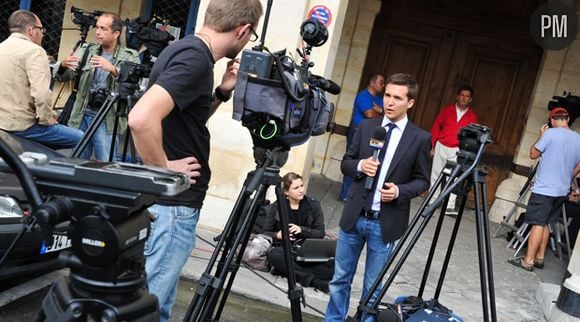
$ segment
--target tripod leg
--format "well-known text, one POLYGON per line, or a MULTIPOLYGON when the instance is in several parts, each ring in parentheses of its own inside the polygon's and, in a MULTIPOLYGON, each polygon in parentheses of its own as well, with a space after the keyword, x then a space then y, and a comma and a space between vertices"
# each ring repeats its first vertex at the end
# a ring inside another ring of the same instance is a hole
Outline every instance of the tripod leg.
POLYGON ((479 194, 476 194, 476 204, 477 202, 477 196, 480 195, 482 209, 481 214, 483 225, 485 241, 486 259, 489 294, 491 319, 493 322, 497 321, 497 317, 495 296, 495 292, 493 272, 492 252, 489 222, 489 216, 487 204, 487 192, 485 178, 484 176, 480 177, 478 175, 478 181, 481 177, 481 190, 479 194))
MULTIPOLYGON (((244 186, 239 194, 232 211, 225 226, 221 237, 209 261, 205 271, 200 278, 199 285, 196 290, 194 297, 191 302, 184 320, 191 321, 198 317, 208 296, 212 290, 218 287, 216 279, 211 273, 221 252, 222 248, 224 248, 224 244, 231 244, 227 239, 233 237, 231 236, 235 231, 235 227, 237 227, 246 201, 248 197, 246 186, 244 186)), ((248 182, 249 178, 245 181, 248 182)))
MULTIPOLYGON (((423 275, 417 296, 422 298, 426 284, 429 274, 437 243, 439 239, 440 233, 445 215, 446 208, 448 201, 449 196, 447 196, 441 208, 430 248, 423 275)), ((461 207, 457 217, 459 219, 460 217, 461 207)))
POLYGON ((235 251, 231 254, 235 257, 235 265, 229 265, 229 269, 230 275, 223 293, 223 295, 215 315, 215 320, 219 320, 223 311, 228 296, 240 266, 242 258, 251 234, 251 229, 254 225, 259 212, 259 206, 265 198, 265 194, 267 190, 267 186, 263 186, 258 190, 259 192, 255 197, 250 206, 249 210, 242 226, 244 228, 239 232, 239 236, 243 236, 239 243, 241 243, 239 247, 232 247, 233 251, 237 249, 237 254, 235 251))
POLYGON ((101 125, 112 106, 118 99, 118 95, 112 92, 107 98, 97 113, 92 122, 89 126, 85 131, 85 133, 77 145, 74 149, 71 156, 73 158, 78 158, 85 149, 88 144, 92 139, 97 129, 101 125))
MULTIPOLYGON (((465 207, 467 199, 465 196, 463 196, 455 223, 453 228, 445 257, 443 262, 442 267, 439 278, 438 283, 435 290, 434 299, 438 300, 443 285, 446 273, 451 256, 456 239, 459 229, 465 207)), ((430 250, 433 251, 433 248, 430 250)))
MULTIPOLYGON (((434 257, 436 246, 438 241, 444 218, 449 198, 449 196, 446 196, 441 207, 440 213, 434 233, 428 257, 426 262, 424 271, 417 297, 422 297, 426 284, 429 274, 432 261, 434 257)), ((445 180, 441 180, 441 185, 444 186, 440 189, 443 191, 447 187, 445 180)), ((436 191, 439 189, 439 185, 436 184, 432 189, 436 191)), ((440 176, 445 176, 444 170, 443 172, 442 170, 440 176)), ((453 182, 450 180, 446 182, 453 182)))
POLYGON ((130 146, 131 150, 131 163, 136 163, 133 142, 131 136, 130 128, 127 127, 124 140, 123 149, 121 157, 122 162, 126 162, 127 158, 127 154, 129 146, 130 146))
POLYGON ((363 311, 368 312, 376 312, 379 303, 386 293, 397 273, 403 265, 404 261, 409 254, 411 249, 417 241, 421 233, 425 228, 435 209, 430 204, 431 200, 439 188, 442 184, 444 175, 442 172, 437 179, 433 187, 429 191, 427 196, 420 206, 416 214, 411 221, 402 237, 397 242, 392 254, 372 285, 369 289, 367 296, 360 300, 354 320, 360 319, 362 315, 363 311), (370 301, 375 291, 378 287, 396 258, 413 232, 415 227, 422 218, 424 220, 417 229, 405 251, 397 265, 392 271, 373 304, 369 306, 370 301))
MULTIPOLYGON (((481 190, 479 186, 479 182, 478 171, 474 171, 473 176, 473 181, 475 192, 476 228, 478 251, 481 292, 482 298, 483 320, 488 321, 490 320, 489 313, 489 309, 490 305, 488 297, 488 290, 487 285, 490 272, 487 271, 487 263, 491 258, 486 257, 491 254, 486 250, 486 246, 488 246, 489 235, 485 238, 485 233, 489 234, 489 230, 483 227, 488 223, 483 221, 481 210, 481 190)), ((488 286, 492 287, 492 284, 488 286)))
MULTIPOLYGON (((283 240, 284 257, 287 269, 288 291, 288 296, 290 300, 292 318, 293 322, 302 321, 300 303, 300 299, 303 298, 303 291, 302 287, 296 285, 295 274, 292 255, 291 257, 291 249, 288 229, 281 229, 283 240)), ((279 208, 279 212, 280 222, 282 227, 288 227, 289 210, 289 206, 284 196, 281 186, 277 185, 275 189, 279 208)))

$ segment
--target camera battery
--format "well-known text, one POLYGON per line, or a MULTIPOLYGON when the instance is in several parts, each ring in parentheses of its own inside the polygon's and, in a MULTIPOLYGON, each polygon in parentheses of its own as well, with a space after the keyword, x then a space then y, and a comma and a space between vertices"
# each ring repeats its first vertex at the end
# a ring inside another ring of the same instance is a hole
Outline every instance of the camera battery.
POLYGON ((273 62, 273 58, 271 54, 253 50, 243 50, 239 70, 260 78, 264 78, 269 79, 273 62))

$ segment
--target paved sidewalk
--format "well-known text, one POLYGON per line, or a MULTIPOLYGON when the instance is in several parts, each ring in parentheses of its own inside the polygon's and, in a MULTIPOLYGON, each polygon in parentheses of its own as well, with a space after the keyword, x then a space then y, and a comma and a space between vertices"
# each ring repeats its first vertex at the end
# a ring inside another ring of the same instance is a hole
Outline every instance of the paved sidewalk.
MULTIPOLYGON (((545 269, 527 273, 508 264, 507 260, 514 252, 505 248, 507 243, 503 235, 496 239, 492 239, 492 247, 496 301, 498 321, 546 321, 543 310, 548 310, 557 295, 567 264, 552 256, 546 258, 545 269), (537 291, 547 287, 551 291, 544 295, 546 303, 539 304, 536 298, 537 291)), ((466 321, 481 321, 483 317, 482 310, 474 210, 466 210, 459 231, 439 300, 444 305, 451 309, 466 321)), ((430 247, 438 213, 436 213, 413 249, 408 259, 395 279, 383 300, 389 302, 401 295, 416 295, 421 281, 425 263, 430 247)), ((289 303, 286 294, 287 280, 267 273, 250 271, 246 268, 241 268, 236 277, 231 291, 253 298, 288 307, 289 303)), ((324 179, 320 176, 312 176, 309 185, 308 194, 321 201, 328 232, 337 233, 343 205, 337 199, 341 183, 324 179)), ((212 240, 220 231, 208 226, 200 226, 198 230, 199 237, 194 251, 183 272, 184 277, 197 280, 206 267, 213 250, 212 245, 206 242, 212 240)), ((442 230, 424 297, 428 299, 432 297, 455 219, 447 216, 444 221, 442 230)), ((307 306, 303 311, 322 317, 328 301, 328 295, 311 288, 305 288, 304 292, 307 306)), ((354 280, 350 313, 354 314, 360 298, 365 255, 364 253, 359 261, 358 273, 354 280)), ((413 203, 412 217, 423 199, 417 197, 413 203)), ((287 319, 291 320, 290 311, 287 319)), ((264 321, 268 321, 268 317, 264 317, 264 321)))

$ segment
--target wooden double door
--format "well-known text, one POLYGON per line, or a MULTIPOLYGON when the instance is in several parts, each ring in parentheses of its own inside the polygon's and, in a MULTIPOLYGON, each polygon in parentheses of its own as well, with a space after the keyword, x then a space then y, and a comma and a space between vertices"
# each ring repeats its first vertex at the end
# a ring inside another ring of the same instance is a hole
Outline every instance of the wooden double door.
POLYGON ((521 30, 511 30, 507 27, 489 25, 458 20, 451 20, 445 16, 429 14, 420 15, 418 8, 403 8, 384 5, 381 14, 376 18, 367 55, 362 79, 372 72, 381 71, 387 75, 400 72, 408 73, 416 77, 420 86, 417 103, 409 112, 410 120, 422 128, 429 131, 441 107, 454 102, 458 88, 465 83, 474 87, 473 107, 480 123, 492 129, 493 143, 487 146, 481 165, 486 165, 489 171, 487 176, 488 200, 493 201, 497 187, 509 174, 512 169, 512 163, 523 131, 529 103, 542 55, 542 50, 533 44, 531 39, 521 30))

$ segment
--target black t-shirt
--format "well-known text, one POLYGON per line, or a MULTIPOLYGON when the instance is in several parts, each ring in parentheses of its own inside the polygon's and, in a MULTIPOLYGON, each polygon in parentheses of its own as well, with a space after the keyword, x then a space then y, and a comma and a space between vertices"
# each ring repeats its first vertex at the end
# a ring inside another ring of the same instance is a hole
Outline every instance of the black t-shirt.
POLYGON ((169 160, 175 160, 190 156, 196 157, 201 166, 201 176, 196 179, 196 183, 192 185, 190 189, 174 197, 163 197, 158 200, 159 204, 170 205, 182 205, 197 208, 201 208, 212 172, 209 167, 210 135, 206 126, 209 116, 213 91, 213 72, 214 62, 211 52, 204 42, 192 35, 184 38, 172 44, 163 50, 153 67, 150 77, 149 86, 156 84, 164 88, 171 95, 175 106, 168 116, 163 120, 163 146, 169 160))

